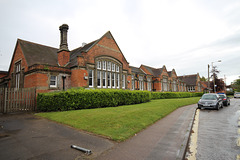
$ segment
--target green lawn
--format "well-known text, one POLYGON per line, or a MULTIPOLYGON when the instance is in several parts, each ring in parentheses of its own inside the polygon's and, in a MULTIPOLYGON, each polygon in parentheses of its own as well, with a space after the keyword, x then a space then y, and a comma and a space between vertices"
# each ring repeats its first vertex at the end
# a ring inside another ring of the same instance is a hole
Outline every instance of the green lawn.
POLYGON ((83 130, 108 137, 109 138, 116 141, 123 141, 127 139, 158 120, 164 117, 176 109, 183 106, 196 103, 199 99, 199 97, 195 97, 191 98, 171 99, 166 99, 152 100, 151 102, 133 105, 129 105, 116 107, 93 109, 78 110, 59 112, 52 112, 40 113, 36 114, 36 115, 71 126, 78 129, 83 130))

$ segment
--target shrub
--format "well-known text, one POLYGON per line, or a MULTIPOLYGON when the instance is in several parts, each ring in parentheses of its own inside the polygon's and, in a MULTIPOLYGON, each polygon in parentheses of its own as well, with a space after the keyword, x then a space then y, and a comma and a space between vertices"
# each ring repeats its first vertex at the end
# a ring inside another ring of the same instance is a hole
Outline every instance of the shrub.
POLYGON ((101 89, 92 90, 82 89, 71 89, 71 90, 59 92, 48 93, 44 93, 38 94, 37 101, 37 105, 38 111, 56 111, 58 110, 63 111, 67 110, 86 109, 94 108, 113 107, 121 105, 125 105, 142 103, 147 102, 151 100, 151 92, 147 91, 137 91, 123 90, 101 89))
POLYGON ((194 97, 198 97, 202 96, 203 93, 199 92, 194 93, 188 92, 152 92, 152 99, 162 99, 177 98, 183 98, 194 97))

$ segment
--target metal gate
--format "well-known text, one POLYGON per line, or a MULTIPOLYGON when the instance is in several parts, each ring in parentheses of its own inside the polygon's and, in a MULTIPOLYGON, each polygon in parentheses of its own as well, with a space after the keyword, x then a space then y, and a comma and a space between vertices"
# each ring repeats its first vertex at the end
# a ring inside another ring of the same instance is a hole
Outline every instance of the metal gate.
POLYGON ((36 111, 36 89, 34 88, 17 89, 15 88, 0 88, 0 113, 8 113, 19 112, 23 112, 36 111))

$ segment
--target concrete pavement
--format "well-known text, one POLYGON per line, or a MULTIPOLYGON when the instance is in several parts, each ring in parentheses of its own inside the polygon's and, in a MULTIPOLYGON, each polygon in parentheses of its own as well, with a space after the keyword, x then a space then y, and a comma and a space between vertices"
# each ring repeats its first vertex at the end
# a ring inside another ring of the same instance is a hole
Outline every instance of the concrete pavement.
POLYGON ((158 160, 169 160, 182 159, 184 155, 187 144, 193 121, 196 109, 196 104, 191 105, 179 108, 167 116, 146 129, 130 139, 117 145, 110 150, 97 157, 98 160, 158 160))

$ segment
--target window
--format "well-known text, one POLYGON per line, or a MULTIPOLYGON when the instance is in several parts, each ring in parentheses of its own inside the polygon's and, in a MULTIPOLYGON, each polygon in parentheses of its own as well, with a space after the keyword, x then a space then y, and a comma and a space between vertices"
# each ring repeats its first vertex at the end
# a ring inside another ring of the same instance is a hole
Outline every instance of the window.
POLYGON ((106 73, 107 72, 103 71, 103 88, 106 88, 106 73))
POLYGON ((112 71, 115 71, 115 65, 116 64, 112 63, 112 71))
POLYGON ((198 85, 198 92, 201 92, 201 86, 199 82, 198 85))
POLYGON ((112 88, 115 88, 115 73, 112 73, 112 88))
MULTIPOLYGON (((116 62, 112 62, 114 61, 110 59, 108 60, 104 58, 105 59, 97 59, 95 64, 96 70, 92 69, 91 77, 89 77, 89 84, 92 84, 92 88, 93 87, 93 83, 97 83, 94 85, 97 86, 99 88, 118 88, 122 87, 122 76, 121 78, 122 73, 121 64, 120 64, 116 62), (93 74, 97 76, 93 77, 93 74)), ((125 78, 124 81, 126 80, 125 78)), ((125 88, 125 83, 124 86, 125 88)))
POLYGON ((188 91, 191 92, 195 92, 195 87, 194 86, 190 86, 189 88, 188 86, 188 91))
POLYGON ((93 87, 94 82, 93 84, 94 81, 92 80, 94 80, 93 75, 93 70, 89 70, 88 74, 89 78, 89 87, 93 87))
POLYGON ((106 70, 106 61, 103 61, 103 70, 106 70))
POLYGON ((140 90, 144 90, 144 88, 143 77, 141 76, 139 76, 139 88, 140 90))
POLYGON ((107 70, 110 71, 111 71, 111 62, 108 61, 107 64, 107 70))
POLYGON ((17 63, 16 66, 15 70, 16 76, 15 74, 16 78, 15 87, 18 88, 19 88, 20 84, 20 76, 21 66, 21 62, 17 63))
POLYGON ((132 75, 132 90, 136 89, 135 88, 135 84, 134 75, 132 75))
POLYGON ((109 72, 107 72, 107 79, 108 85, 107 83, 109 89, 110 87, 111 89, 111 73, 109 72))
POLYGON ((97 61, 97 69, 101 69, 101 61, 97 61))
POLYGON ((172 85, 172 89, 175 93, 177 90, 177 85, 176 80, 173 80, 172 85))
POLYGON ((119 74, 116 74, 116 85, 118 89, 119 87, 119 81, 120 83, 119 78, 119 74))
POLYGON ((116 65, 116 72, 119 72, 119 67, 120 66, 116 65))
POLYGON ((167 78, 163 78, 162 81, 162 91, 168 91, 168 79, 167 78))
POLYGON ((55 76, 51 75, 50 78, 50 87, 57 87, 57 76, 55 76))
POLYGON ((126 75, 122 74, 122 88, 125 89, 125 76, 126 75))
POLYGON ((97 87, 101 87, 101 71, 97 71, 97 87))
POLYGON ((149 76, 147 79, 148 82, 147 83, 148 91, 151 91, 151 78, 149 76))

